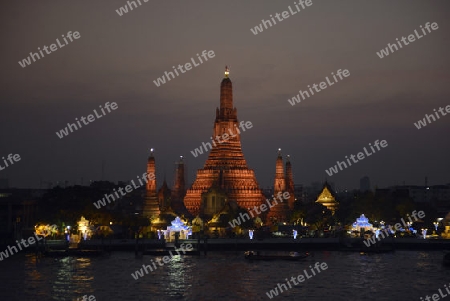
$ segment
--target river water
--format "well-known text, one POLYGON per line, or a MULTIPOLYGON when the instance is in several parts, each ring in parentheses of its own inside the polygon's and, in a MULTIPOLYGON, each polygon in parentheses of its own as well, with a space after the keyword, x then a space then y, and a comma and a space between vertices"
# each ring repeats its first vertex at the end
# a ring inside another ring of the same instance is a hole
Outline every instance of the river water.
POLYGON ((206 256, 176 256, 164 265, 136 280, 130 275, 145 264, 149 264, 158 257, 145 255, 136 259, 133 252, 113 252, 110 257, 94 258, 43 258, 38 260, 31 254, 16 254, 0 262, 0 301, 19 300, 23 301, 30 300, 48 301, 53 300, 76 300, 84 295, 94 295, 97 300, 194 300, 198 301, 243 300, 271 300, 265 293, 281 284, 286 282, 286 278, 297 277, 306 269, 310 275, 309 265, 325 262, 328 268, 315 276, 297 285, 291 284, 291 288, 279 294, 274 300, 342 301, 353 300, 390 300, 418 300, 422 297, 434 294, 450 282, 450 269, 442 265, 443 251, 397 251, 393 253, 362 255, 356 252, 316 251, 308 258, 300 262, 280 261, 263 261, 249 262, 244 259, 242 252, 211 252, 206 256))

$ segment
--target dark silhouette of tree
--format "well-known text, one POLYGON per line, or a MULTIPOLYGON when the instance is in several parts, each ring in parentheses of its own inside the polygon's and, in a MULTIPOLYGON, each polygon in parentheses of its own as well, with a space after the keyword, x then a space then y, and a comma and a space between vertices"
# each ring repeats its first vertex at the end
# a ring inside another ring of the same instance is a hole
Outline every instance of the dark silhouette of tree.
POLYGON ((325 225, 327 225, 331 220, 332 214, 331 210, 328 209, 324 206, 318 203, 313 202, 315 203, 308 204, 307 207, 307 211, 305 221, 309 224, 313 226, 317 229, 323 229, 325 225))
POLYGON ((111 193, 112 189, 117 187, 114 183, 106 182, 102 182, 102 187, 98 184, 87 186, 81 186, 77 185, 64 188, 56 187, 48 191, 38 202, 38 217, 41 222, 60 225, 63 223, 67 225, 76 226, 76 222, 83 216, 91 222, 108 224, 114 216, 104 208, 97 209, 93 204, 104 197, 104 193, 111 193))

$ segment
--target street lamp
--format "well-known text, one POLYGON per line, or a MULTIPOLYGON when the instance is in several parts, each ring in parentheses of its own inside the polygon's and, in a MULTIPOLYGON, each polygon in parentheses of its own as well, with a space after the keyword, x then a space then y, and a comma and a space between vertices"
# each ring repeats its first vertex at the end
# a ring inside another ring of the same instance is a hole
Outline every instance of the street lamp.
POLYGON ((433 222, 433 223, 435 227, 436 233, 437 231, 437 230, 439 223, 437 222, 433 222))
POLYGON ((70 228, 72 227, 68 226, 67 226, 65 231, 68 243, 69 241, 70 243, 70 228))
POLYGON ((423 238, 426 239, 427 228, 423 229, 421 229, 422 231, 423 238))
POLYGON ((412 223, 411 222, 407 222, 407 225, 408 229, 406 230, 410 231, 411 229, 412 223))

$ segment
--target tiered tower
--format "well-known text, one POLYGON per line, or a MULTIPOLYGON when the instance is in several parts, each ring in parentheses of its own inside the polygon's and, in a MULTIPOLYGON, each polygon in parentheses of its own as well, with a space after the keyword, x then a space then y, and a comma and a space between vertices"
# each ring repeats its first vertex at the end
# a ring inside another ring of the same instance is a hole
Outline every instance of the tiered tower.
POLYGON ((176 168, 174 185, 172 190, 171 199, 171 207, 177 214, 184 215, 188 214, 185 205, 184 207, 183 199, 186 194, 185 183, 185 168, 183 158, 184 157, 180 156, 180 160, 176 164, 176 168))
POLYGON ((286 160, 286 174, 285 178, 286 186, 286 191, 290 193, 290 197, 288 201, 288 205, 290 210, 293 210, 294 206, 295 198, 295 191, 293 177, 292 168, 289 155, 287 155, 286 160))
POLYGON ((153 153, 153 148, 151 151, 147 164, 147 168, 148 180, 146 186, 146 195, 144 200, 143 211, 143 216, 150 218, 154 217, 158 217, 160 213, 160 210, 158 202, 158 198, 156 188, 156 178, 155 159, 153 153))
MULTIPOLYGON (((274 197, 278 197, 279 193, 283 193, 287 191, 286 188, 286 183, 284 171, 283 160, 281 152, 281 149, 278 149, 278 154, 276 162, 276 169, 274 183, 274 197)), ((288 215, 289 217, 289 212, 288 201, 283 199, 283 201, 278 203, 278 204, 271 208, 267 216, 268 220, 266 221, 272 221, 272 219, 276 219, 279 222, 287 221, 288 215)))
POLYGON ((226 66, 225 72, 225 76, 222 81, 220 91, 220 108, 216 108, 216 116, 214 124, 213 135, 211 142, 204 143, 205 149, 207 145, 211 150, 203 168, 198 170, 196 178, 190 189, 188 190, 184 199, 184 204, 191 214, 195 216, 198 215, 201 205, 201 194, 209 189, 215 183, 220 185, 220 187, 228 196, 227 201, 235 202, 241 207, 246 209, 261 205, 264 200, 264 197, 259 187, 253 170, 249 169, 241 149, 240 134, 243 124, 239 125, 237 117, 237 110, 233 106, 232 82, 229 77, 229 70, 226 66))
POLYGON ((278 149, 278 154, 276 162, 276 168, 274 184, 274 194, 275 196, 278 192, 282 192, 286 191, 286 184, 284 171, 283 160, 281 152, 281 149, 278 149))
POLYGON ((171 191, 167 184, 165 177, 162 185, 158 191, 157 195, 158 197, 158 199, 159 207, 162 212, 166 210, 170 207, 171 201, 171 191))

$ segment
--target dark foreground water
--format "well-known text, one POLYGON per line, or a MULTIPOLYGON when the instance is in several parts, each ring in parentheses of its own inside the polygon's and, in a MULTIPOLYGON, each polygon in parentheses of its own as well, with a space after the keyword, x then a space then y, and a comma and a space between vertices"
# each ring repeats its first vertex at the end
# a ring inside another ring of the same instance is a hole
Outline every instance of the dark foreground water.
POLYGON ((356 253, 318 251, 313 253, 314 257, 298 262, 281 261, 267 262, 248 262, 244 260, 242 252, 210 253, 206 256, 176 257, 165 265, 137 280, 133 279, 131 274, 142 267, 142 263, 149 264, 156 256, 146 256, 136 259, 131 252, 117 252, 106 258, 46 258, 37 260, 31 255, 17 254, 0 262, 0 301, 21 300, 75 300, 85 295, 94 295, 97 300, 194 300, 198 301, 237 300, 270 300, 266 293, 277 286, 277 283, 286 283, 285 278, 297 277, 305 269, 317 262, 327 262, 328 269, 273 298, 273 300, 306 300, 310 301, 335 300, 390 300, 418 300, 422 297, 433 294, 450 282, 450 269, 442 265, 443 252, 398 251, 388 254, 361 255, 356 253))

